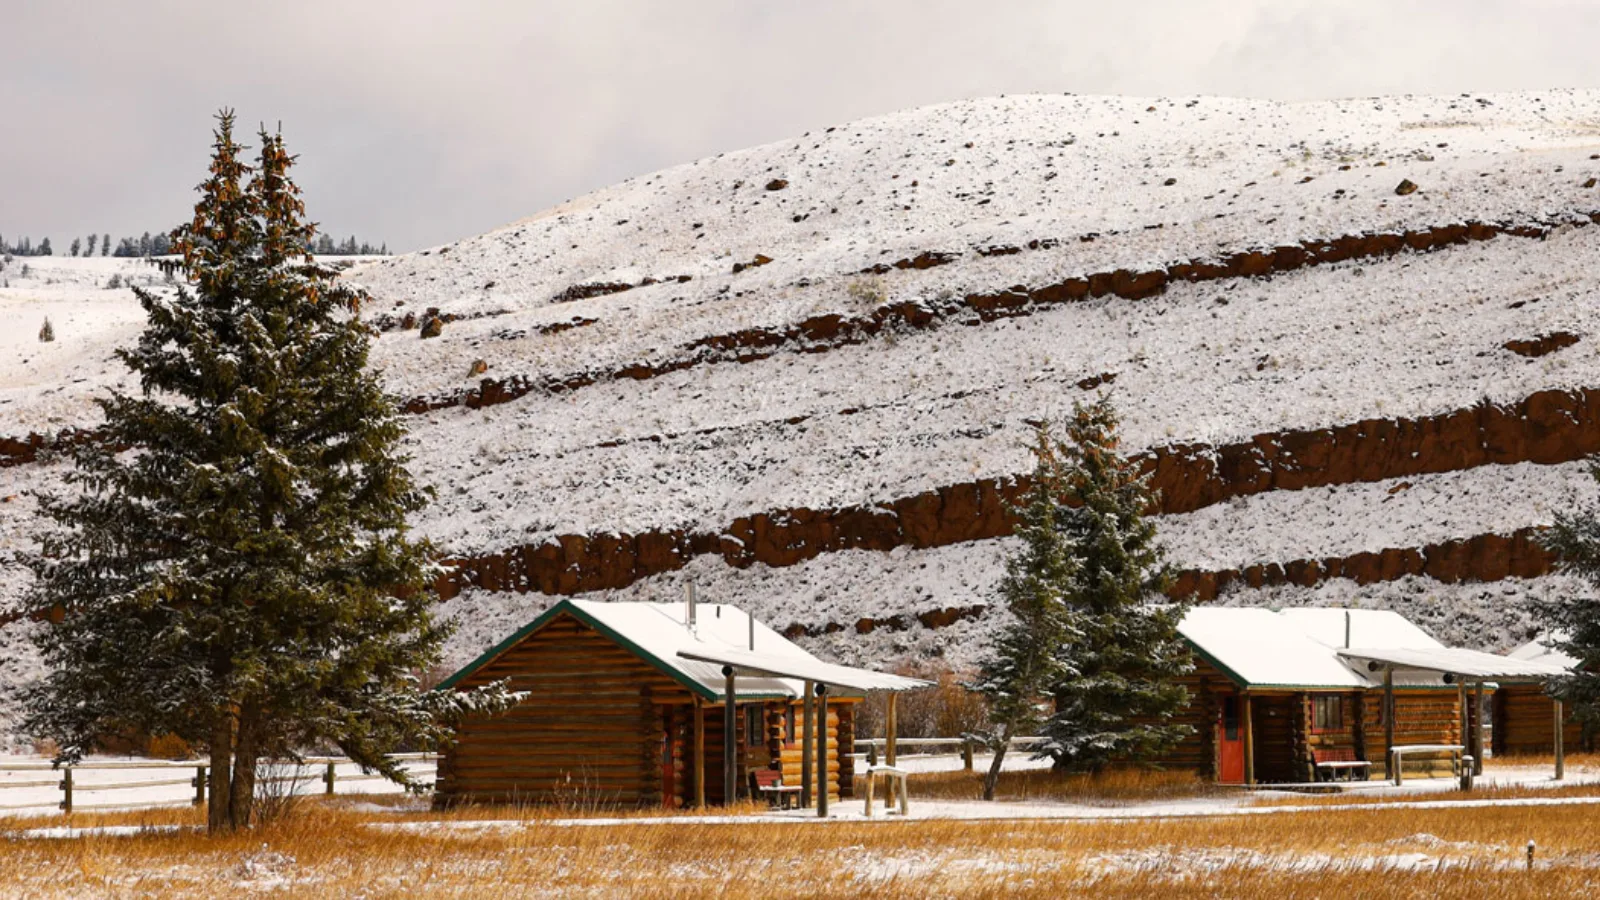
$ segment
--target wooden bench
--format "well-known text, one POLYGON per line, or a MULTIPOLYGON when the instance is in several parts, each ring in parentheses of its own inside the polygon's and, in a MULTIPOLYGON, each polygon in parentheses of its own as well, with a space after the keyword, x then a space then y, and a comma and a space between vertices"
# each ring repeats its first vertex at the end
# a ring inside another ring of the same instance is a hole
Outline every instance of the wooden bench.
POLYGON ((1403 784, 1403 768, 1404 756, 1411 754, 1450 754, 1452 761, 1452 772, 1459 774, 1465 749, 1464 745, 1428 744, 1417 744, 1413 745, 1396 745, 1389 749, 1390 773, 1393 781, 1397 786, 1403 784))
POLYGON ((776 808, 788 809, 797 807, 802 787, 783 785, 781 771, 767 768, 753 770, 750 774, 752 795, 766 797, 770 805, 776 808))
POLYGON ((1357 758, 1353 748, 1336 748, 1332 749, 1312 749, 1316 780, 1321 781, 1334 781, 1343 773, 1344 780, 1351 781, 1359 771, 1362 780, 1369 780, 1371 763, 1357 758))

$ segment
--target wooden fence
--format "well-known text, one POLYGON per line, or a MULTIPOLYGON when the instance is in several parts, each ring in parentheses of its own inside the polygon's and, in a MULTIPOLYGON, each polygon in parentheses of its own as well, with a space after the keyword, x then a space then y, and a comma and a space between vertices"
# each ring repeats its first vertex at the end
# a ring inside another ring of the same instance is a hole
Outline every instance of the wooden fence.
MULTIPOLYGON (((62 793, 59 801, 9 804, 0 803, 0 811, 36 810, 54 807, 69 815, 75 811, 183 806, 201 806, 205 804, 209 766, 206 762, 129 760, 85 763, 58 767, 46 762, 0 764, 0 772, 50 772, 56 777, 17 781, 0 780, 0 792, 12 789, 54 787, 62 793), (166 787, 186 785, 194 790, 188 799, 81 803, 78 796, 166 787), (188 777, 160 778, 107 782, 82 782, 75 777, 76 773, 137 770, 150 771, 193 772, 188 777)), ((299 762, 263 763, 267 771, 258 776, 258 783, 290 784, 290 790, 300 793, 299 786, 321 781, 321 794, 335 795, 337 784, 378 780, 385 778, 376 773, 338 774, 339 765, 354 765, 353 761, 344 757, 308 757, 299 762), (274 766, 292 767, 296 772, 289 775, 271 775, 274 766)), ((430 753, 408 753, 389 756, 396 761, 433 761, 438 755, 430 753)))
MULTIPOLYGON (((896 738, 897 757, 904 756, 926 759, 960 756, 966 771, 974 770, 974 753, 987 748, 981 741, 960 737, 954 738, 896 738), (924 748, 921 752, 905 752, 905 748, 920 748, 924 748)), ((860 739, 854 742, 855 756, 862 758, 870 765, 877 764, 887 745, 886 738, 860 739)), ((1008 742, 1008 752, 1035 747, 1044 741, 1044 737, 1017 737, 1008 742)))

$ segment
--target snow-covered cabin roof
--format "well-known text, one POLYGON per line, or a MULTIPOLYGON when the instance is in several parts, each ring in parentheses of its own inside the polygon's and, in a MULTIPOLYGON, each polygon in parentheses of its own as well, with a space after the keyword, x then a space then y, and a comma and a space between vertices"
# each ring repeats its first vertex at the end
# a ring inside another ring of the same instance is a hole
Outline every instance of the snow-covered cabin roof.
POLYGON ((1187 612, 1178 629, 1197 653, 1243 687, 1282 687, 1340 689, 1364 689, 1372 686, 1372 681, 1339 659, 1332 647, 1315 639, 1293 620, 1269 609, 1234 607, 1193 607, 1187 612))
POLYGON ((1552 641, 1563 639, 1560 635, 1543 635, 1514 649, 1507 654, 1511 658, 1521 660, 1551 664, 1570 670, 1577 665, 1578 660, 1551 646, 1552 641))
POLYGON ((1381 687, 1382 679, 1368 664, 1373 662, 1394 664, 1396 684, 1409 687, 1445 687, 1444 673, 1477 678, 1524 680, 1546 678, 1554 671, 1543 662, 1530 662, 1500 655, 1446 647, 1400 614, 1379 609, 1299 608, 1273 610, 1261 608, 1191 607, 1178 629, 1199 655, 1244 688, 1359 689, 1381 687))
MULTIPOLYGON (((458 684, 558 616, 569 614, 610 638, 709 701, 722 702, 726 696, 723 663, 711 659, 735 656, 768 671, 829 672, 843 679, 847 675, 894 678, 865 670, 827 664, 739 608, 728 604, 697 603, 694 627, 689 626, 687 604, 635 602, 605 602, 565 599, 441 683, 441 690, 458 684)), ((801 697, 805 685, 800 678, 743 673, 735 678, 735 693, 738 700, 801 697)))
POLYGON ((1277 614, 1318 642, 1330 647, 1400 648, 1437 648, 1445 646, 1400 614, 1388 610, 1299 607, 1279 610, 1277 614))

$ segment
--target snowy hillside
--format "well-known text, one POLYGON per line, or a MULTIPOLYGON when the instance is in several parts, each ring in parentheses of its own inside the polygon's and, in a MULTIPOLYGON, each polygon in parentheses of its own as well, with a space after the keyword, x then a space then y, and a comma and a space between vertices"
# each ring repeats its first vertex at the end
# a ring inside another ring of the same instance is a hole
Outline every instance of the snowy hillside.
MULTIPOLYGON (((1033 96, 964 101, 844 125, 631 179, 473 239, 358 266, 347 275, 374 294, 375 361, 412 411, 410 449, 438 499, 417 525, 459 564, 445 609, 467 625, 453 653, 461 659, 565 593, 672 598, 692 575, 708 599, 744 604, 838 656, 936 652, 964 661, 996 618, 985 608, 1004 544, 1003 495, 1029 464, 1021 445, 1032 423, 1107 391, 1124 412, 1126 448, 1150 458, 1169 500, 1162 526, 1176 563, 1231 603, 1351 602, 1469 609, 1485 645, 1506 646, 1527 627, 1518 598, 1564 588, 1531 535, 1559 507, 1596 494, 1580 460, 1600 449, 1600 186, 1600 92, 1280 103, 1212 98, 1150 99, 1033 96), (418 329, 437 316, 443 332, 423 340, 418 329)), ((134 261, 58 259, 13 261, 0 276, 0 459, 0 555, 25 548, 36 528, 29 490, 57 482, 59 467, 32 461, 34 445, 65 429, 94 427, 93 397, 122 376, 109 351, 136 335, 142 318, 128 291, 104 287, 116 272, 160 288, 157 271, 134 261), (35 339, 46 314, 59 335, 51 345, 35 339)), ((0 578, 0 607, 14 603, 27 579, 14 570, 0 578)))

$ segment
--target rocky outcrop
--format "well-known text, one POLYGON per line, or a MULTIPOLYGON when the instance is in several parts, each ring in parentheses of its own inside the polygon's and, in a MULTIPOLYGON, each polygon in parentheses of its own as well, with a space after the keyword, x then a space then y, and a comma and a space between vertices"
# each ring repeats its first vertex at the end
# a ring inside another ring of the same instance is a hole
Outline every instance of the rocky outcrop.
POLYGON ((1579 339, 1578 335, 1568 332, 1558 331, 1545 334, 1532 338, 1507 341, 1502 345, 1504 349, 1522 356, 1532 358, 1541 357, 1577 343, 1579 339))
MULTIPOLYGON (((1159 514, 1181 513, 1270 490, 1294 490, 1463 470, 1490 464, 1570 462, 1600 452, 1600 388, 1576 391, 1541 391, 1511 405, 1483 404, 1429 417, 1366 420, 1334 428, 1273 432, 1231 445, 1177 444, 1155 448, 1139 456, 1161 496, 1159 514)), ((885 551, 904 546, 927 548, 1008 535, 1013 526, 1006 507, 1028 488, 1025 476, 966 482, 866 506, 772 511, 738 518, 715 534, 673 531, 638 534, 568 535, 542 543, 449 561, 454 571, 437 585, 446 598, 468 585, 487 589, 566 594, 622 587, 646 577, 679 568, 695 555, 715 553, 731 565, 789 566, 825 553, 853 549, 885 551)), ((1432 556, 1435 571, 1454 556, 1441 549, 1432 556)), ((1477 552, 1492 554, 1510 550, 1490 542, 1477 552)), ((1379 560, 1379 568, 1399 563, 1379 560)))
POLYGON ((1422 576, 1444 583, 1538 577, 1555 571, 1556 556, 1538 541, 1539 528, 1523 528, 1509 535, 1485 534, 1411 548, 1390 548, 1338 557, 1258 564, 1240 569, 1216 571, 1183 571, 1168 594, 1198 602, 1211 602, 1233 585, 1244 585, 1255 588, 1292 584, 1307 587, 1331 578, 1346 578, 1363 585, 1397 580, 1407 576, 1422 576))
MULTIPOLYGON (((934 329, 949 324, 971 325, 1024 315, 1055 305, 1109 296, 1135 300, 1158 296, 1174 283, 1256 277, 1346 261, 1387 257, 1404 252, 1427 252, 1503 236, 1542 239, 1557 227, 1600 223, 1600 210, 1516 223, 1465 222, 1401 232, 1357 234, 1239 252, 1221 257, 1190 260, 1151 270, 1115 269, 1034 287, 1024 285, 941 300, 928 299, 885 304, 863 314, 825 313, 783 326, 761 327, 703 337, 647 360, 601 370, 541 378, 523 376, 483 380, 478 387, 462 392, 412 399, 405 404, 406 411, 416 413, 455 406, 478 408, 507 402, 535 391, 562 393, 607 380, 648 379, 701 365, 752 362, 786 351, 816 353, 867 342, 884 333, 934 329)), ((870 267, 862 272, 928 268, 954 262, 960 254, 931 251, 887 265, 870 267)), ((1022 251, 1016 247, 985 247, 974 251, 987 257, 1022 251)), ((1057 240, 1029 243, 1029 247, 1057 246, 1057 240)))

